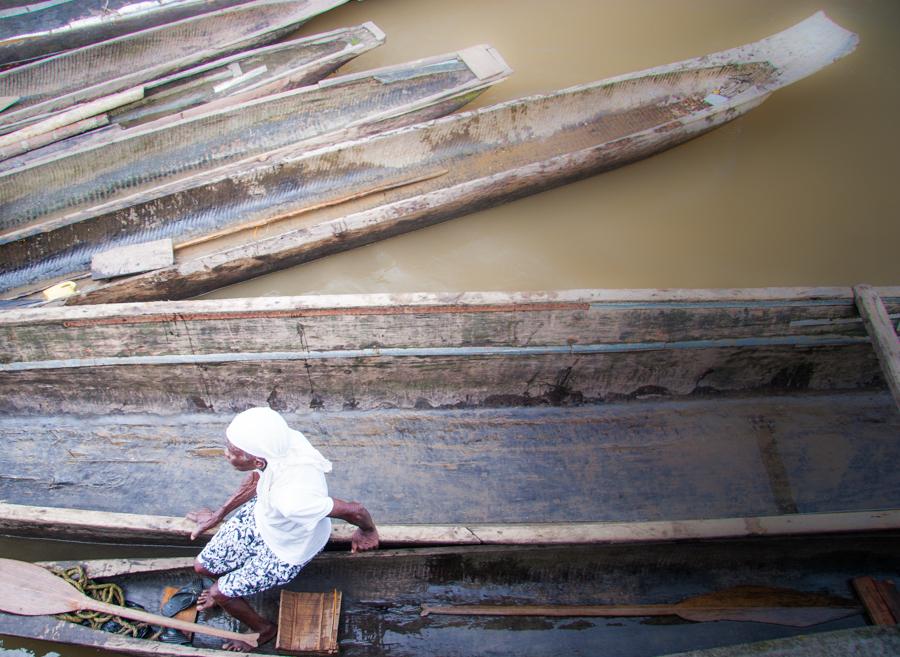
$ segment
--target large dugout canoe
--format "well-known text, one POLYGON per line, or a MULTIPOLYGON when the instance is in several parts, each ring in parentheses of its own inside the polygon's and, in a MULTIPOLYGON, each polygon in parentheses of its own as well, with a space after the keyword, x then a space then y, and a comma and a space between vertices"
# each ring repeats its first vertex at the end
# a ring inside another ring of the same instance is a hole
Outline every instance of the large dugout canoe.
POLYGON ((140 94, 141 98, 112 109, 104 108, 100 114, 92 114, 82 106, 58 113, 46 120, 0 137, 0 158, 12 158, 0 163, 1 170, 20 168, 41 158, 58 157, 75 150, 114 139, 117 131, 143 126, 150 122, 171 121, 315 83, 352 59, 383 43, 385 34, 372 22, 341 29, 241 52, 146 83, 140 94), (91 132, 78 138, 72 137, 87 130, 91 132), (62 138, 62 143, 46 146, 62 138))
POLYGON ((250 0, 104 0, 9 0, 0 11, 0 66, 32 59, 83 46, 245 2, 250 0))
MULTIPOLYGON (((189 189, 178 189, 122 210, 112 210, 87 222, 72 221, 52 237, 60 252, 92 235, 92 239, 144 241, 140 234, 169 237, 184 244, 169 267, 107 283, 84 281, 70 304, 184 298, 251 277, 378 240, 579 179, 654 154, 715 128, 758 105, 775 90, 816 71, 852 50, 858 39, 820 13, 773 37, 741 48, 547 94, 535 96, 304 153, 271 153, 266 162, 250 167, 237 167, 195 180, 189 189), (181 236, 202 217, 216 217, 217 232, 201 241, 181 236)), ((48 257, 56 250, 29 250, 32 259, 48 257)))
MULTIPOLYGON (((9 289, 25 285, 40 288, 48 278, 73 275, 90 267, 92 255, 130 242, 135 236, 103 236, 105 213, 98 216, 97 201, 128 215, 136 198, 153 198, 166 187, 185 188, 190 198, 190 179, 225 165, 265 159, 271 148, 286 147, 300 151, 359 135, 367 135, 452 112, 509 75, 511 70, 493 48, 482 45, 451 53, 379 69, 323 80, 318 84, 186 117, 123 132, 118 138, 0 173, 0 261, 3 265, 0 287, 9 289), (73 229, 80 235, 78 243, 60 247, 59 238, 70 235, 73 229)), ((164 222, 145 226, 138 239, 170 238, 175 230, 184 239, 223 227, 215 207, 211 214, 192 216, 193 226, 164 222)), ((270 205, 263 189, 256 203, 270 205)))
MULTIPOLYGON (((341 619, 337 635, 340 654, 350 657, 378 654, 388 656, 509 655, 532 657, 561 654, 588 657, 605 654, 634 657, 863 627, 866 621, 861 612, 806 628, 765 623, 729 621, 697 623, 673 622, 673 618, 648 618, 420 616, 424 605, 533 605, 664 604, 741 585, 787 588, 830 596, 855 604, 848 580, 862 574, 879 578, 892 577, 900 566, 896 535, 789 540, 777 539, 646 546, 510 547, 482 546, 379 551, 354 555, 331 551, 318 555, 287 588, 293 591, 341 591, 341 619)), ((52 641, 137 655, 223 655, 220 640, 195 634, 192 646, 176 646, 99 632, 50 617, 23 617, 0 613, 0 634, 52 641)), ((197 586, 190 558, 86 561, 87 575, 123 586, 127 598, 153 611, 159 610, 163 586, 197 586)), ((252 596, 248 601, 268 618, 277 617, 278 591, 252 596)), ((206 613, 198 621, 221 629, 242 630, 235 621, 221 613, 206 613)), ((264 653, 274 653, 271 643, 259 649, 264 653)))
POLYGON ((343 4, 347 0, 257 0, 169 23, 62 53, 0 72, 0 97, 17 97, 18 101, 0 113, 0 132, 5 133, 17 129, 49 114, 75 105, 138 87, 146 82, 201 63, 275 40, 317 15, 343 4))
MULTIPOLYGON (((335 465, 328 482, 334 496, 365 500, 391 543, 589 543, 848 531, 900 528, 900 479, 894 466, 900 456, 900 420, 850 288, 827 289, 587 291, 523 294, 485 293, 310 297, 126 304, 9 310, 0 315, 0 528, 6 534, 98 540, 179 543, 189 535, 186 511, 222 502, 241 479, 221 458, 224 430, 234 413, 259 404, 281 410, 335 465)), ((890 317, 900 317, 900 287, 878 289, 890 317)))

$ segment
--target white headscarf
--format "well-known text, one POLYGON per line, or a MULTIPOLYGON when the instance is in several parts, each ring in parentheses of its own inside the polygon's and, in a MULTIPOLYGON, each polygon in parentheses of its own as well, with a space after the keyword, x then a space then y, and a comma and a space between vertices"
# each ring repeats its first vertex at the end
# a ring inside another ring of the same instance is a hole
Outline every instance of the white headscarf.
POLYGON ((267 407, 255 407, 239 413, 232 421, 226 430, 226 436, 232 445, 251 455, 265 459, 267 463, 266 471, 282 470, 294 466, 311 466, 323 473, 332 471, 332 463, 313 447, 301 432, 291 429, 279 413, 267 407))

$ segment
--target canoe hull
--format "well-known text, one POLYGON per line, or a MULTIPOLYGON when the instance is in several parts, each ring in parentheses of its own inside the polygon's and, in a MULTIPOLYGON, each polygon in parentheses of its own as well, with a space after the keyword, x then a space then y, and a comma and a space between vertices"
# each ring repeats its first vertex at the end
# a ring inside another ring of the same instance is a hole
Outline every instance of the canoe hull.
POLYGON ((25 0, 17 7, 11 7, 0 13, 0 66, 38 58, 105 40, 245 2, 250 0, 182 0, 150 3, 131 0, 102 0, 55 3, 44 3, 25 0), (35 12, 35 5, 41 8, 35 12))
POLYGON ((257 0, 163 25, 70 51, 0 72, 0 95, 20 97, 17 103, 0 114, 0 131, 5 133, 25 126, 46 115, 74 105, 138 86, 165 75, 272 41, 289 33, 306 21, 345 2, 347 0, 257 0))
MULTIPOLYGON (((584 291, 520 294, 487 293, 321 297, 86 306, 7 311, 0 319, 0 394, 4 445, 0 498, 21 508, 4 508, 4 531, 71 531, 80 538, 177 541, 189 532, 181 517, 196 505, 218 505, 238 482, 221 457, 223 430, 234 413, 259 404, 279 409, 337 464, 330 483, 335 495, 364 499, 382 523, 400 527, 390 540, 408 542, 653 540, 692 535, 683 521, 723 520, 713 535, 736 535, 772 524, 759 518, 780 516, 788 533, 813 516, 897 509, 899 484, 890 470, 874 476, 864 464, 896 462, 899 422, 850 289, 667 291, 584 291), (141 514, 129 519, 52 512, 71 508, 73 498, 82 511, 141 514), (646 486, 648 476, 669 492, 663 499, 646 486)), ((858 517, 849 524, 809 525, 799 533, 859 529, 858 517)), ((900 290, 880 289, 890 315, 900 314, 900 290)))
MULTIPOLYGON (((646 654, 662 644, 673 651, 863 626, 861 614, 806 629, 756 623, 722 622, 689 624, 673 622, 648 623, 646 619, 532 618, 420 617, 423 604, 579 604, 676 602, 693 595, 724 589, 739 583, 784 587, 851 598, 848 582, 861 562, 872 576, 887 576, 897 568, 896 538, 854 537, 825 541, 764 541, 650 546, 640 549, 611 546, 563 548, 502 548, 479 546, 468 548, 384 551, 362 555, 325 553, 313 560, 289 588, 296 590, 342 590, 342 620, 338 637, 342 655, 369 655, 375 646, 384 655, 484 654, 486 644, 528 656, 552 654, 587 655, 614 648, 622 655, 646 654)), ((179 648, 104 635, 44 618, 0 617, 0 632, 102 647, 132 654, 220 655, 215 642, 197 638, 193 647, 179 648)), ((178 586, 194 579, 183 560, 166 560, 89 563, 87 568, 125 586, 129 598, 152 609, 157 607, 162 583, 178 586)), ((254 595, 249 601, 266 616, 274 616, 274 595, 254 595)), ((202 617, 202 621, 228 629, 238 629, 222 616, 202 617)))
MULTIPOLYGON (((225 169, 186 188, 135 198, 129 209, 103 208, 91 220, 93 239, 111 239, 159 225, 174 227, 214 213, 221 224, 230 226, 227 238, 212 237, 201 246, 183 249, 171 267, 105 284, 85 283, 69 304, 184 298, 250 277, 379 240, 628 164, 696 137, 754 108, 775 90, 830 63, 853 49, 856 37, 818 15, 783 33, 738 49, 539 96, 518 100, 309 152, 273 152, 263 164, 225 169)), ((76 244, 79 223, 88 217, 68 217, 65 230, 52 238, 59 244, 76 244)), ((30 251, 22 247, 20 256, 33 260, 41 249, 35 244, 30 251)))

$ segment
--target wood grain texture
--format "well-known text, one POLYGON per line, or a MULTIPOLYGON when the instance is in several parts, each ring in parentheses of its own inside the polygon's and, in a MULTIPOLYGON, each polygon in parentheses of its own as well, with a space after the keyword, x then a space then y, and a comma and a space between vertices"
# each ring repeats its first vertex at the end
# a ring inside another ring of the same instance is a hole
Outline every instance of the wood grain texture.
POLYGON ((875 579, 871 577, 857 577, 852 580, 853 587, 864 606, 869 617, 872 623, 876 625, 896 625, 898 621, 892 614, 890 609, 883 598, 880 592, 875 579))
MULTIPOLYGON (((900 428, 887 395, 852 394, 605 404, 563 408, 437 409, 284 413, 335 465, 328 484, 333 496, 362 500, 380 524, 469 528, 452 540, 517 541, 515 528, 503 524, 673 521, 777 515, 782 509, 761 452, 757 434, 762 423, 777 440, 783 471, 800 514, 900 508, 896 471, 890 467, 900 456, 895 438, 900 428)), ((16 504, 150 515, 164 536, 184 539, 190 524, 178 518, 198 506, 216 507, 240 481, 222 456, 223 435, 232 413, 196 413, 177 415, 67 415, 0 418, 0 436, 7 447, 0 463, 0 498, 16 504)), ((88 524, 80 529, 84 538, 92 531, 140 534, 142 519, 127 523, 121 518, 105 527, 88 524)), ((678 536, 680 524, 643 529, 655 537, 678 536)), ((616 540, 600 528, 585 528, 579 540, 616 540)), ((417 540, 442 541, 424 532, 417 540)), ((571 527, 569 537, 579 536, 579 527, 571 527)), ((737 531, 754 531, 740 522, 737 531)), ((561 540, 544 531, 544 540, 561 540)))
POLYGON ((859 285, 854 288, 856 303, 872 341, 873 346, 881 364, 887 384, 893 395, 899 411, 900 409, 900 341, 884 303, 875 289, 867 285, 859 285))
POLYGON ((328 592, 299 592, 282 590, 280 594, 278 633, 276 641, 276 649, 291 654, 336 654, 338 650, 337 636, 340 619, 341 592, 335 590, 328 592))
POLYGON ((181 254, 173 267, 100 286, 89 286, 67 303, 99 303, 193 296, 224 285, 430 225, 633 162, 696 137, 758 106, 775 89, 812 72, 854 49, 856 38, 819 14, 788 31, 741 48, 529 98, 344 143, 300 156, 295 153, 272 153, 266 162, 212 175, 191 187, 139 199, 126 211, 112 209, 97 222, 110 228, 98 228, 92 237, 100 240, 104 231, 145 223, 172 226, 214 212, 221 222, 234 224, 280 217, 264 234, 232 235, 181 254), (430 171, 442 169, 451 173, 437 181, 428 181, 310 213, 306 209, 378 184, 402 171, 430 171), (728 102, 713 106, 706 102, 710 93, 727 88, 728 102))

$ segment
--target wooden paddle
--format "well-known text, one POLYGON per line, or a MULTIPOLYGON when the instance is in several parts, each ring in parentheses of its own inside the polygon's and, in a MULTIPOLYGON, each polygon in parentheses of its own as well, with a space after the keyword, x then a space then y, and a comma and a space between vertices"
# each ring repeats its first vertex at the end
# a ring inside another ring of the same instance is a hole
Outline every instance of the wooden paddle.
POLYGON ((258 645, 258 633, 238 633, 149 613, 141 610, 115 605, 92 599, 49 571, 35 564, 0 558, 0 611, 22 615, 50 615, 85 610, 95 611, 189 632, 196 632, 242 642, 254 647, 258 645))
POLYGON ((860 613, 861 609, 844 599, 772 587, 741 586, 689 598, 675 604, 643 605, 559 605, 542 606, 522 605, 485 605, 423 606, 421 616, 432 614, 522 616, 558 616, 609 617, 674 615, 690 621, 752 621, 799 627, 806 627, 860 613))

